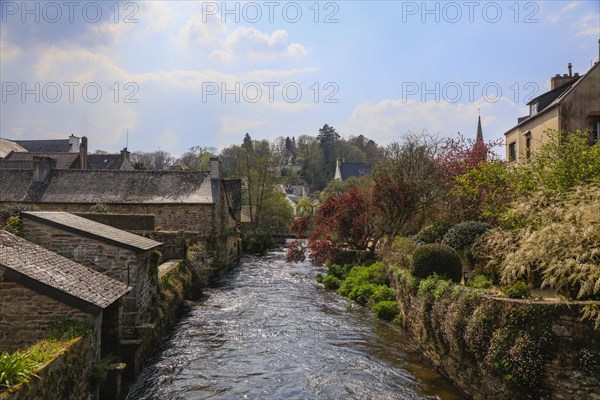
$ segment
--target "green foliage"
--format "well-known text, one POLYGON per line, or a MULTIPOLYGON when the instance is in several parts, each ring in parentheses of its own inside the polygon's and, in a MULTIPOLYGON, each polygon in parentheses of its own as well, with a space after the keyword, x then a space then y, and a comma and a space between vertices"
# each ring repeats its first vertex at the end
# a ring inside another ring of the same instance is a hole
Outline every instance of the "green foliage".
POLYGON ((386 300, 391 300, 395 299, 395 294, 393 290, 387 286, 388 281, 387 272, 387 268, 383 262, 377 262, 369 266, 356 266, 351 269, 338 291, 338 293, 351 299, 363 305, 372 305, 378 302, 386 300))
POLYGON ((415 235, 413 239, 418 243, 423 243, 428 244, 441 242, 442 238, 450 228, 450 226, 447 222, 439 221, 424 227, 415 235))
POLYGON ((521 168, 521 179, 516 180, 519 191, 529 193, 540 190, 546 193, 565 193, 580 185, 590 183, 600 178, 600 141, 590 146, 589 139, 589 131, 580 131, 565 133, 550 130, 546 132, 548 139, 535 153, 531 161, 521 168))
POLYGON ((92 328, 88 325, 80 321, 71 319, 66 317, 60 317, 53 320, 50 324, 48 335, 51 339, 60 340, 70 340, 82 336, 86 336, 92 332, 92 328))
POLYGON ((439 299, 442 295, 452 288, 452 282, 434 273, 433 275, 428 277, 424 279, 419 283, 418 292, 420 296, 432 295, 435 299, 439 299))
POLYGON ((388 300, 386 301, 381 301, 376 303, 375 305, 371 307, 371 311, 378 316, 378 317, 387 321, 393 321, 399 313, 398 306, 397 302, 393 300, 388 300))
POLYGON ((245 232, 242 238, 242 246, 243 250, 249 253, 256 254, 265 254, 268 250, 274 246, 274 242, 270 230, 263 228, 259 227, 259 228, 249 230, 245 232))
POLYGON ((22 221, 20 217, 18 216, 9 216, 4 227, 5 230, 14 234, 18 236, 22 236, 22 221))
POLYGON ((454 249, 444 244, 425 244, 427 245, 418 246, 414 252, 411 271, 416 277, 425 278, 435 273, 451 279, 456 282, 460 281, 462 277, 462 270, 460 258, 454 249))
POLYGON ((332 275, 326 275, 322 280, 323 285, 328 289, 332 290, 336 290, 340 288, 341 284, 341 280, 336 277, 332 275))
POLYGON ((469 288, 470 287, 477 289, 487 289, 492 287, 493 283, 493 281, 484 275, 480 274, 481 275, 476 275, 472 278, 469 279, 466 284, 469 288))
POLYGON ((335 264, 331 264, 328 268, 328 273, 336 277, 341 280, 344 280, 348 274, 352 269, 355 266, 351 264, 341 265, 335 264))
POLYGON ((519 281, 513 284, 505 286, 501 288, 501 293, 510 298, 518 298, 525 299, 531 297, 531 293, 530 286, 526 283, 522 281, 519 281))
POLYGON ((0 389, 7 389, 20 383, 27 382, 33 378, 36 377, 35 370, 38 364, 31 359, 28 352, 17 351, 11 354, 6 352, 0 353, 0 389))
POLYGON ((474 221, 467 221, 458 224, 448 230, 446 234, 444 235, 442 243, 443 243, 457 250, 465 249, 474 244, 480 236, 490 229, 491 229, 491 225, 482 222, 474 221))

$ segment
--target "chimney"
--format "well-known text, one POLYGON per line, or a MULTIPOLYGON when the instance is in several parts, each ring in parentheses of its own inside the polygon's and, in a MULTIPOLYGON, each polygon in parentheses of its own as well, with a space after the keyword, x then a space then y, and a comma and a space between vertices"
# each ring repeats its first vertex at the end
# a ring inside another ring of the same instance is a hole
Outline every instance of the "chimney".
POLYGON ((210 178, 213 179, 220 180, 221 178, 221 164, 220 160, 216 157, 211 157, 210 160, 210 178))
POLYGON ((578 78, 580 74, 576 73, 573 77, 572 67, 572 63, 568 63, 568 74, 564 73, 561 77, 561 74, 557 74, 553 77, 551 79, 551 89, 553 89, 566 83, 571 82, 578 78))
POLYGON ((86 138, 85 136, 81 138, 81 143, 79 147, 80 161, 80 169, 83 170, 87 169, 87 159, 88 149, 87 136, 86 138))
POLYGON ((33 182, 46 182, 50 175, 56 164, 56 160, 52 158, 44 156, 33 156, 33 182))
POLYGON ((80 145, 79 140, 80 138, 71 134, 68 139, 70 147, 69 150, 70 153, 76 153, 79 151, 79 147, 80 145))

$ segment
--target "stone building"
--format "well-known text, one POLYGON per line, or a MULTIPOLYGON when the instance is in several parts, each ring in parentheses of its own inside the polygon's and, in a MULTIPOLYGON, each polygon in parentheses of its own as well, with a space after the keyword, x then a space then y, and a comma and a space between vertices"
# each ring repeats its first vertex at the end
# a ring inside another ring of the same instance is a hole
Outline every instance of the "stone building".
POLYGON ((125 284, 50 251, 4 230, 0 230, 0 351, 10 351, 30 345, 46 337, 51 322, 58 317, 65 317, 81 321, 93 327, 98 346, 110 340, 110 336, 103 338, 103 320, 112 318, 111 314, 119 314, 120 300, 131 288, 125 284))
POLYGON ((40 141, 25 141, 31 150, 26 149, 14 142, 5 140, 4 146, 3 157, 0 161, 0 169, 33 169, 33 161, 34 157, 47 157, 55 160, 55 169, 100 169, 123 170, 133 170, 134 168, 130 160, 130 152, 125 148, 118 154, 88 154, 88 142, 86 137, 78 138, 72 136, 69 140, 69 147, 60 140, 40 141), (73 146, 78 146, 78 151, 72 151, 73 146), (58 142, 58 145, 53 145, 54 142, 58 142), (43 149, 51 149, 56 151, 45 150, 43 149), (47 145, 43 145, 47 142, 51 143, 47 145), (9 144, 15 145, 9 148, 9 144), (61 151, 66 149, 70 151, 61 151))
POLYGON ((153 322, 157 292, 157 278, 158 257, 154 252, 162 243, 65 212, 21 212, 22 231, 25 238, 43 247, 132 287, 131 291, 122 299, 123 307, 119 325, 119 335, 121 339, 134 340, 139 336, 139 327, 153 322))
POLYGON ((600 140, 600 63, 598 61, 585 75, 573 74, 571 64, 568 65, 568 74, 558 75, 551 78, 551 90, 538 96, 527 103, 529 107, 529 115, 519 118, 517 125, 505 133, 506 145, 506 160, 511 161, 518 161, 527 159, 548 140, 547 131, 569 132, 590 130, 590 140, 595 141, 600 140))
POLYGON ((335 180, 346 180, 352 177, 361 177, 367 175, 371 172, 371 165, 364 163, 353 163, 343 162, 339 157, 336 161, 336 169, 334 177, 335 180))

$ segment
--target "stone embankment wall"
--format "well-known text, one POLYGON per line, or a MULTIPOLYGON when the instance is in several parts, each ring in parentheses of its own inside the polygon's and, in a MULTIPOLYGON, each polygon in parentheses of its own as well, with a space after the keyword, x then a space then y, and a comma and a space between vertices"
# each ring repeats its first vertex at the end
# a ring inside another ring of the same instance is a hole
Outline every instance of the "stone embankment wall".
POLYGON ((396 290, 401 320, 406 330, 412 334, 419 349, 428 361, 459 388, 475 400, 491 400, 545 399, 552 400, 581 399, 600 400, 600 332, 594 329, 591 320, 581 321, 581 309, 590 303, 582 302, 558 302, 506 299, 487 296, 468 288, 460 287, 441 293, 418 293, 418 284, 405 273, 394 273, 393 283, 396 290))
POLYGON ((76 308, 39 293, 20 284, 3 279, 4 268, 0 266, 0 351, 13 351, 19 348, 27 347, 42 339, 47 337, 47 330, 51 322, 58 317, 68 317, 85 323, 93 327, 98 325, 98 315, 93 315, 83 312, 76 308))
POLYGON ((97 391, 90 378, 94 357, 95 343, 91 335, 86 337, 79 337, 68 342, 64 349, 51 360, 36 371, 39 378, 33 378, 30 382, 16 386, 8 392, 0 393, 0 400, 52 399, 70 400, 93 399, 97 398, 97 391))

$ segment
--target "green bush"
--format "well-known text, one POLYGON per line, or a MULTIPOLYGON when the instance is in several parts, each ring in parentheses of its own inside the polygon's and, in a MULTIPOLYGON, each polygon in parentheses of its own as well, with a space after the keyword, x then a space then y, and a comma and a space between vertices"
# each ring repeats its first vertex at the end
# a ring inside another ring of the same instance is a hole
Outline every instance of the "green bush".
POLYGON ((351 264, 341 265, 335 264, 331 264, 328 268, 328 274, 332 275, 336 277, 341 280, 344 280, 350 271, 350 270, 355 266, 351 264))
POLYGON ((245 232, 242 238, 242 247, 244 251, 249 253, 256 254, 265 254, 268 250, 274 246, 274 242, 271 233, 268 229, 262 228, 261 227, 245 232))
POLYGON ((501 292, 506 296, 510 298, 529 298, 531 295, 530 287, 527 283, 522 281, 519 281, 513 284, 505 286, 501 288, 501 292))
POLYGON ((328 289, 333 290, 338 290, 341 285, 341 280, 336 277, 332 275, 326 275, 322 280, 323 285, 328 289))
POLYGON ((389 300, 387 301, 381 301, 375 304, 370 310, 380 318, 388 321, 392 321, 399 313, 397 302, 389 300))
POLYGON ((54 319, 50 324, 48 337, 55 340, 70 340, 80 336, 85 336, 92 332, 92 330, 90 326, 82 322, 65 317, 61 317, 54 319))
POLYGON ((388 279, 387 274, 387 268, 385 264, 381 262, 377 262, 369 266, 356 266, 351 269, 344 281, 339 288, 338 293, 351 299, 363 305, 373 303, 373 295, 379 300, 394 298, 393 290, 387 286, 388 279))
POLYGON ((376 286, 371 296, 372 303, 378 303, 384 301, 392 301, 396 299, 396 295, 395 290, 385 285, 376 286))
POLYGON ((429 294, 431 294, 436 300, 440 297, 447 291, 451 288, 452 284, 451 281, 445 279, 434 273, 433 275, 419 282, 418 293, 423 296, 429 294))
POLYGON ((476 275, 472 278, 467 281, 466 285, 473 288, 478 289, 487 289, 493 286, 493 281, 484 275, 480 274, 481 275, 476 275))
POLYGON ((440 242, 445 234, 446 234, 450 227, 448 223, 439 221, 432 224, 428 225, 424 227, 413 237, 416 242, 422 242, 427 244, 432 243, 440 242))
POLYGON ((442 243, 447 245, 457 250, 466 249, 475 243, 482 234, 493 227, 489 224, 476 221, 467 221, 458 224, 448 230, 446 234, 443 237, 442 243))
POLYGON ((22 222, 20 217, 18 216, 9 216, 4 227, 5 230, 14 234, 18 236, 23 236, 22 231, 22 222))
POLYGON ((325 276, 322 274, 317 274, 316 276, 316 280, 318 283, 322 283, 325 276))
POLYGON ((413 258, 411 271, 414 276, 421 278, 425 278, 436 273, 439 275, 444 276, 456 282, 460 281, 462 277, 462 271, 461 260, 455 250, 448 246, 443 244, 428 244, 417 247, 413 254, 413 258))

